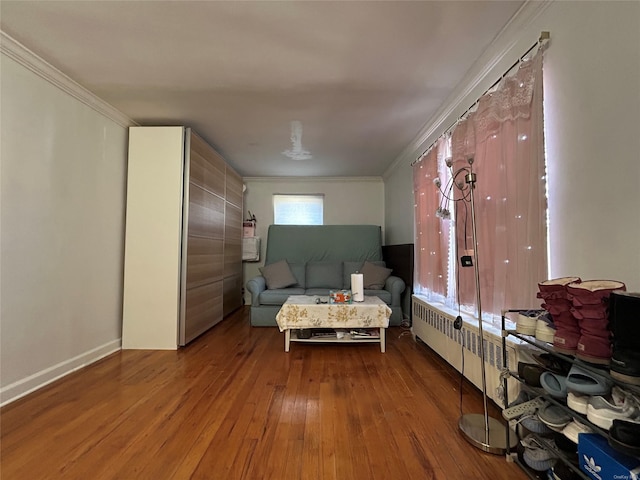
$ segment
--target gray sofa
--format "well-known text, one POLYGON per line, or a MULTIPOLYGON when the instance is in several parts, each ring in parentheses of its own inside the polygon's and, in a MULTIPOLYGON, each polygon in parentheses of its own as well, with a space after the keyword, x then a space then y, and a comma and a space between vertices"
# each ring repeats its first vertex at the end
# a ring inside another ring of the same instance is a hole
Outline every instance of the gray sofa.
MULTIPOLYGON (((270 225, 268 232, 265 261, 264 275, 256 276, 247 282, 246 286, 251 295, 251 305, 250 309, 252 326, 277 326, 275 317, 282 305, 290 295, 313 295, 328 296, 330 290, 350 288, 350 277, 352 273, 366 271, 379 273, 383 271, 384 263, 382 259, 381 227, 374 225, 326 225, 322 226, 270 225), (273 270, 278 270, 282 273, 283 260, 287 261, 283 268, 293 275, 290 284, 282 288, 268 288, 268 280, 266 274, 274 285, 273 270)), ((367 281, 372 282, 373 277, 365 275, 365 295, 377 296, 391 307, 392 313, 389 325, 400 325, 403 319, 401 304, 401 296, 405 288, 405 281, 395 276, 391 275, 373 288, 367 288, 367 281)))

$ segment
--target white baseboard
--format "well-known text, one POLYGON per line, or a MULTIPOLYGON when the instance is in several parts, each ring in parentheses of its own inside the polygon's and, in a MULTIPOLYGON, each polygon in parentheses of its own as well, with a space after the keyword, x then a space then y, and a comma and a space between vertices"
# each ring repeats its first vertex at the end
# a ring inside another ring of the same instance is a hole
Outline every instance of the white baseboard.
POLYGON ((0 389, 0 407, 6 405, 71 373, 95 362, 117 351, 121 350, 121 337, 72 358, 40 371, 23 379, 17 381, 0 389))

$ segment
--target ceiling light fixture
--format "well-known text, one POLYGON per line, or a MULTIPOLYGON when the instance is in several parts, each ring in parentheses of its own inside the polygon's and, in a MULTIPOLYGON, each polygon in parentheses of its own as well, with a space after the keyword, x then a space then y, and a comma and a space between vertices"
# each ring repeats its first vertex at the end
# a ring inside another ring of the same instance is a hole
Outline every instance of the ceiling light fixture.
POLYGON ((312 157, 311 153, 303 148, 301 139, 303 130, 302 123, 299 121, 291 121, 291 136, 292 148, 284 151, 282 154, 294 160, 310 160, 312 157))

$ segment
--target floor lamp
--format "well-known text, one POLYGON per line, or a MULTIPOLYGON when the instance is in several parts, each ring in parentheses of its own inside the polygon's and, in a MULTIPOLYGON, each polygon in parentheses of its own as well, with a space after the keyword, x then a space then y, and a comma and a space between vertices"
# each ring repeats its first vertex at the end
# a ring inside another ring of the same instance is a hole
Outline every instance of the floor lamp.
POLYGON ((472 169, 473 158, 469 159, 470 168, 465 177, 465 183, 469 185, 474 251, 474 262, 476 293, 477 314, 480 340, 479 345, 481 365, 484 414, 463 414, 459 420, 459 428, 472 445, 488 453, 500 455, 506 453, 507 447, 507 438, 511 440, 511 448, 515 447, 518 439, 513 435, 507 435, 505 427, 497 420, 488 415, 487 403, 485 361, 485 356, 480 288, 478 257, 478 250, 475 207, 474 200, 474 192, 476 181, 476 175, 472 169))

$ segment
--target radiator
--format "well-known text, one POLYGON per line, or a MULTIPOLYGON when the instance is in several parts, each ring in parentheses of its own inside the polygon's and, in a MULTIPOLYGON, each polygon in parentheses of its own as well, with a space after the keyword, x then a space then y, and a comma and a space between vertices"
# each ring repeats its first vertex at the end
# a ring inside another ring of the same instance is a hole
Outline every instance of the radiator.
MULTIPOLYGON (((479 344, 480 340, 478 327, 471 322, 463 321, 463 326, 461 330, 456 330, 453 325, 455 316, 436 306, 430 304, 419 297, 412 296, 412 333, 460 372, 462 368, 462 351, 464 347, 464 376, 478 388, 482 390, 482 376, 479 344)), ((500 331, 493 327, 483 328, 485 355, 485 371, 487 391, 487 396, 495 401, 497 405, 504 406, 503 383, 500 377, 503 367, 502 343, 500 331)), ((517 362, 516 344, 507 337, 507 368, 514 366, 511 370, 516 370, 517 362)), ((508 397, 511 401, 517 394, 519 388, 517 382, 510 378, 508 385, 508 397)))

